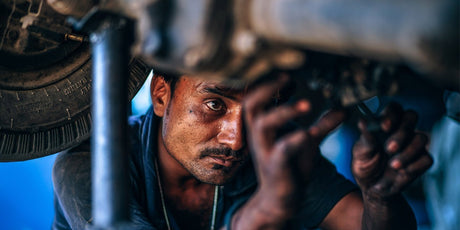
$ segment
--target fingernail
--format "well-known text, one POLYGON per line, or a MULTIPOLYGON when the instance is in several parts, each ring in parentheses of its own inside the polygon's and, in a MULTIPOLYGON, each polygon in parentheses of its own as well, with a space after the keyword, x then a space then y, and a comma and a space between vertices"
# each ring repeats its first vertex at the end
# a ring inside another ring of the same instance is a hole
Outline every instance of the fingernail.
POLYGON ((309 110, 310 110, 310 103, 306 100, 301 100, 296 103, 296 109, 301 112, 305 112, 309 110))
POLYGON ((397 151, 399 147, 398 143, 395 141, 393 140, 389 142, 387 146, 387 150, 388 152, 392 152, 393 153, 397 151))
POLYGON ((400 169, 402 166, 401 162, 398 160, 393 160, 391 163, 391 167, 395 169, 400 169))
POLYGON ((381 127, 384 132, 389 132, 391 128, 391 120, 389 119, 384 119, 381 123, 381 127))

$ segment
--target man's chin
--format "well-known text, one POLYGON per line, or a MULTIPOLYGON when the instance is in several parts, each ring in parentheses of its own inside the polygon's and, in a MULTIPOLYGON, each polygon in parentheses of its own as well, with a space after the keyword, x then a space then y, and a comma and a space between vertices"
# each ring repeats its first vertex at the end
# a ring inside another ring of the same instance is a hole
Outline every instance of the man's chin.
POLYGON ((215 174, 215 173, 207 175, 199 180, 202 182, 215 185, 223 185, 228 182, 232 179, 235 173, 225 172, 221 169, 216 169, 220 167, 217 167, 215 170, 213 167, 213 171, 219 171, 222 173, 215 174))

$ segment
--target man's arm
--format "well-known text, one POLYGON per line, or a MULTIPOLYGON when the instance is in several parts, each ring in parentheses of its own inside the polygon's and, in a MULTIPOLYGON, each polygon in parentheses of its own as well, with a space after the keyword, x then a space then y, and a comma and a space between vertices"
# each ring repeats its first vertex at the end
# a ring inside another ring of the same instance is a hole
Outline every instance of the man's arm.
POLYGON ((415 218, 407 202, 401 196, 392 203, 374 204, 371 202, 366 204, 368 208, 365 211, 362 197, 359 192, 352 192, 340 200, 329 213, 320 225, 322 229, 350 230, 365 229, 415 229, 415 218))
POLYGON ((64 152, 59 154, 55 162, 52 175, 55 194, 55 210, 60 214, 53 225, 57 229, 62 229, 57 226, 68 226, 68 229, 84 229, 92 221, 91 210, 91 164, 89 151, 80 151, 78 152, 64 152))
POLYGON ((323 229, 329 229, 352 230, 356 230, 361 228, 362 219, 363 211, 363 202, 359 191, 355 191, 348 194, 341 199, 328 214, 319 226, 323 229))
MULTIPOLYGON (((53 230, 70 229, 84 229, 91 226, 93 219, 92 220, 91 171, 91 157, 89 141, 85 141, 79 146, 73 149, 60 153, 56 159, 53 169, 53 183, 55 195, 55 210, 56 214, 53 226, 53 230)), ((135 197, 129 198, 130 219, 130 229, 138 229, 155 230, 156 228, 151 223, 146 216, 144 210, 135 197)), ((130 195, 135 196, 132 192, 130 195)))

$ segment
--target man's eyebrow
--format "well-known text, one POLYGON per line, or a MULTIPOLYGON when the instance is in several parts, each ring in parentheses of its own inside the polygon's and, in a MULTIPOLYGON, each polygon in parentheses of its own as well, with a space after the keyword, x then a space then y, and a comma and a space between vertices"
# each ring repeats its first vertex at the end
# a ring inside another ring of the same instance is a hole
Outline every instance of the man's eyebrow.
POLYGON ((205 86, 201 91, 201 92, 206 93, 210 93, 219 95, 223 97, 228 98, 232 100, 236 100, 238 99, 231 94, 233 94, 239 91, 228 87, 218 86, 205 86))

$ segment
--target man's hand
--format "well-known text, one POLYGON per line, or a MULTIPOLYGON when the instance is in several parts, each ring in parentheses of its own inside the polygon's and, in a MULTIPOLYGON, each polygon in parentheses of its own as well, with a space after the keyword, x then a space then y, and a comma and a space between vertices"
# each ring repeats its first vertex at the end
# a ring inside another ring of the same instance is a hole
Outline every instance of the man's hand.
MULTIPOLYGON (((311 173, 319 154, 319 145, 326 135, 340 124, 345 117, 345 113, 341 111, 332 111, 327 113, 316 123, 307 130, 299 127, 286 130, 286 126, 292 126, 292 120, 306 114, 310 111, 310 103, 306 100, 300 100, 292 104, 284 104, 276 107, 272 106, 273 97, 288 81, 287 77, 281 77, 276 81, 265 83, 259 86, 246 96, 244 104, 244 114, 248 137, 248 143, 252 153, 259 184, 258 190, 251 200, 234 218, 234 222, 246 211, 245 215, 255 214, 251 211, 257 210, 258 216, 253 217, 250 224, 254 226, 261 222, 263 226, 280 227, 298 210, 299 199, 311 173)), ((247 222, 240 225, 250 229, 247 222)))
POLYGON ((380 122, 381 133, 372 132, 368 130, 368 124, 364 121, 360 121, 358 126, 361 132, 361 137, 355 145, 353 150, 352 171, 359 186, 362 192, 364 205, 363 224, 363 229, 411 229, 415 228, 415 220, 411 210, 401 195, 401 191, 413 181, 422 174, 432 165, 433 161, 431 157, 426 150, 426 146, 428 139, 425 135, 414 131, 417 121, 417 114, 413 111, 404 111, 399 104, 390 104, 383 112, 380 122))
POLYGON ((359 140, 354 147, 353 152, 352 170, 356 180, 365 196, 370 196, 370 198, 385 199, 399 193, 415 179, 425 172, 431 165, 433 161, 431 157, 426 150, 426 146, 428 139, 426 135, 414 131, 417 121, 417 114, 413 111, 404 111, 399 104, 390 104, 383 112, 380 125, 382 131, 384 135, 376 135, 367 130, 367 125, 365 121, 360 121, 359 128, 362 134, 359 140), (388 136, 387 140, 380 140, 378 136, 388 136))

